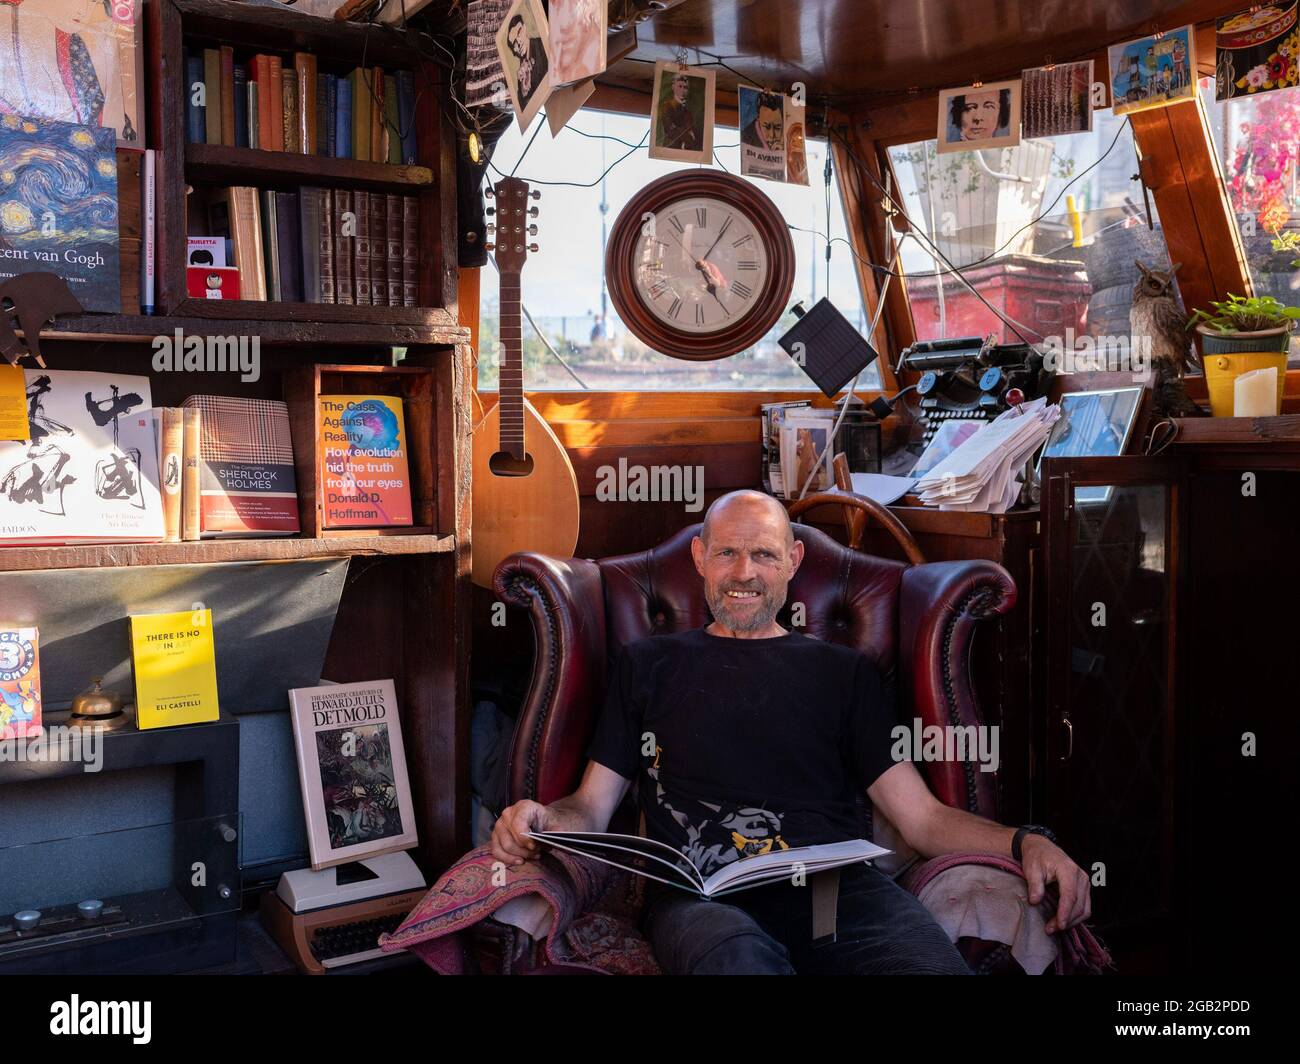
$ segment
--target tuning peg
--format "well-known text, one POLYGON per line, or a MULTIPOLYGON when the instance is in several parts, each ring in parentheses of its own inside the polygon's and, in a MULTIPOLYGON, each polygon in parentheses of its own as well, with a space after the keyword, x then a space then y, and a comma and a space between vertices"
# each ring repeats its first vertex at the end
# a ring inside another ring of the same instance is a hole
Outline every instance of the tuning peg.
POLYGON ((530 192, 531 198, 535 200, 540 200, 541 196, 540 190, 535 189, 530 192))
POLYGON ((496 243, 488 242, 483 245, 487 251, 496 251, 496 243))
POLYGON ((488 223, 485 228, 486 228, 487 232, 492 233, 496 231, 496 224, 488 223))
POLYGON ((496 207, 487 207, 485 211, 486 215, 491 216, 496 214, 496 207))
POLYGON ((527 229, 528 234, 531 236, 536 236, 538 233, 538 225, 530 225, 527 229))
POLYGON ((484 194, 486 198, 490 199, 494 198, 495 194, 494 189, 489 186, 484 190, 484 194))
POLYGON ((528 245, 528 250, 533 253, 539 252, 539 245, 536 243, 532 243, 528 245))
POLYGON ((539 208, 534 206, 528 209, 528 214, 533 217, 537 217, 539 214, 539 208))

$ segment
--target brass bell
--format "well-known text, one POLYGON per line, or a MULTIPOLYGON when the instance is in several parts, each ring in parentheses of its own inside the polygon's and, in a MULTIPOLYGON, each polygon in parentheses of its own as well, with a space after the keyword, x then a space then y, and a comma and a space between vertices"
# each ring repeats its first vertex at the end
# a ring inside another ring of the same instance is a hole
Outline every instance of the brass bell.
POLYGON ((91 688, 79 694, 73 699, 71 708, 73 716, 85 718, 101 718, 113 716, 122 711, 122 697, 114 692, 107 692, 102 689, 102 678, 93 678, 91 688))
POLYGON ((74 697, 72 701, 69 727, 99 730, 115 730, 129 724, 129 717, 124 713, 121 696, 115 692, 102 690, 102 678, 93 678, 92 687, 74 697))

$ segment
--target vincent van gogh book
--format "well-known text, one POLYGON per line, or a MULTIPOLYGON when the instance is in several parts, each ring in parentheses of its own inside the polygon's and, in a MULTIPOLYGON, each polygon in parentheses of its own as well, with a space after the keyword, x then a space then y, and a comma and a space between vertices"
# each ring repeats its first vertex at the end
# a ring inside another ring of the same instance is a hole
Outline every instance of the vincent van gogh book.
POLYGON ((148 377, 107 373, 26 369, 25 375, 29 438, 21 441, 0 441, 0 543, 71 543, 162 540, 164 527, 159 488, 158 461, 148 377))
POLYGON ((0 116, 0 280, 29 272, 52 272, 64 279, 73 295, 86 310, 117 313, 121 310, 116 152, 114 130, 6 114, 0 116))
POLYGON ((140 730, 217 720, 219 715, 211 609, 197 609, 174 613, 130 616, 130 623, 138 725, 140 730))
POLYGON ((38 630, 34 627, 0 625, 0 740, 35 735, 41 731, 41 692, 38 645, 38 630))
POLYGON ((401 398, 382 395, 323 395, 319 398, 320 504, 324 528, 410 526, 413 522, 407 444, 401 398))

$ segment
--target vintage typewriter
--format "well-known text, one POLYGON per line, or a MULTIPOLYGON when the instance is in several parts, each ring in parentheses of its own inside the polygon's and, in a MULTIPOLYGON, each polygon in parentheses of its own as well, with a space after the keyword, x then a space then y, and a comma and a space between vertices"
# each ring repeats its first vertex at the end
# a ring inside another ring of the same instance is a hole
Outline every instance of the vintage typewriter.
POLYGON ((408 854, 402 851, 317 871, 304 869, 284 874, 275 891, 262 895, 261 914, 263 925, 302 973, 323 974, 330 970, 384 957, 378 946, 378 936, 395 930, 426 892, 423 877, 408 854))
POLYGON ((916 390, 925 427, 922 443, 927 446, 943 423, 955 419, 989 421, 1008 409, 1008 397, 1016 390, 1025 401, 1045 394, 1053 374, 1043 369, 1043 355, 1028 344, 999 344, 976 337, 917 342, 903 352, 901 367, 921 374, 916 390))

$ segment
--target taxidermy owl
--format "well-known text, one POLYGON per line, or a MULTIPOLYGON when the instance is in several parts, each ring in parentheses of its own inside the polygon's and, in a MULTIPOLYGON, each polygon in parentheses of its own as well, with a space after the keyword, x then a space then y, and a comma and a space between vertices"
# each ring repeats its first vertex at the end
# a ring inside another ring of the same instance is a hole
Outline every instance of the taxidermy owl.
POLYGON ((1158 270, 1136 261, 1141 275, 1134 288, 1130 313, 1130 330, 1134 345, 1143 344, 1151 364, 1153 413, 1158 417, 1200 417, 1205 413, 1186 395, 1183 379, 1185 366, 1192 360, 1192 342, 1186 327, 1186 316, 1180 306, 1173 288, 1174 277, 1181 264, 1177 263, 1167 270, 1158 270))

